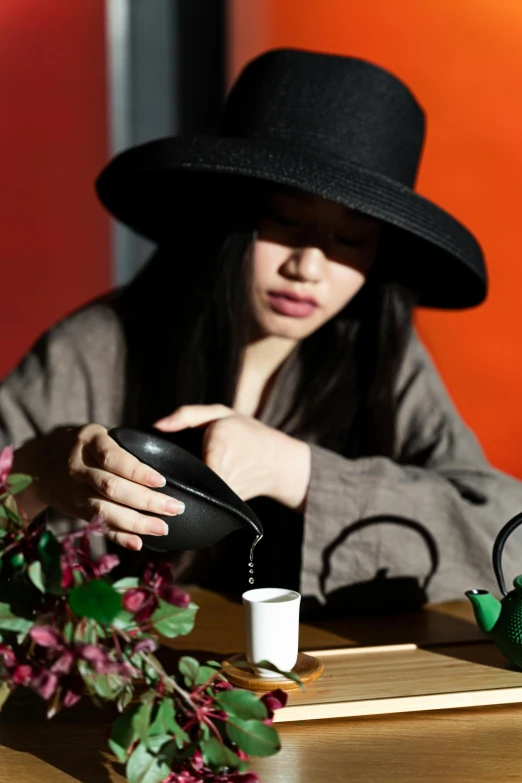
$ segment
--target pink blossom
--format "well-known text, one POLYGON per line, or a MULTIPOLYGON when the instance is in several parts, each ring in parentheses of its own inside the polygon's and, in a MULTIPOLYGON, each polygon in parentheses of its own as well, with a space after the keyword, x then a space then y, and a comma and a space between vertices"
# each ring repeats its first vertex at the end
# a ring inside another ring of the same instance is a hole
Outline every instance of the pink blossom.
POLYGON ((0 451, 0 484, 5 486, 9 474, 12 468, 13 462, 14 448, 13 444, 9 446, 7 446, 0 451))
POLYGON ((8 669, 15 667, 17 663, 16 655, 10 647, 4 644, 0 644, 0 658, 3 658, 4 667, 8 669))
POLYGON ((104 535, 107 531, 107 525, 101 515, 95 515, 90 521, 87 526, 84 530, 85 533, 97 535, 104 535))
POLYGON ((71 707, 78 702, 81 698, 83 694, 84 690, 84 684, 82 679, 78 677, 73 679, 70 685, 65 692, 63 702, 64 707, 71 707))
POLYGON ((92 666, 96 673, 105 674, 115 673, 128 674, 126 666, 110 659, 108 652, 105 648, 94 645, 86 645, 81 648, 80 655, 83 659, 88 661, 92 666))
POLYGON ((98 560, 96 564, 97 575, 102 576, 108 573, 112 570, 119 565, 120 561, 119 557, 114 554, 106 554, 101 556, 98 560))
POLYGON ((133 654, 137 654, 141 652, 154 652, 158 646, 155 640, 151 638, 146 638, 148 639, 143 639, 137 642, 133 649, 133 654))
POLYGON ((94 645, 86 645, 81 648, 80 653, 81 657, 94 665, 101 664, 105 662, 107 658, 107 654, 105 650, 98 646, 94 645))
POLYGON ((33 675, 33 668, 29 665, 18 665, 12 675, 12 680, 14 684, 18 685, 22 685, 26 686, 31 682, 33 675))
POLYGON ((261 699, 267 709, 269 718, 272 718, 275 710, 284 708, 288 700, 288 694, 280 689, 276 689, 276 690, 266 693, 261 699))
POLYGON ((157 607, 158 605, 158 601, 154 595, 149 595, 148 600, 144 604, 140 610, 135 614, 134 619, 136 624, 140 626, 148 622, 151 616, 157 607))
POLYGON ((42 699, 47 700, 55 693, 59 681, 57 675, 44 669, 39 672, 39 674, 32 680, 32 686, 36 692, 40 695, 42 699))
POLYGON ((65 557, 62 557, 60 562, 62 575, 61 584, 62 589, 68 589, 74 585, 74 574, 73 569, 65 557))
POLYGON ((53 673, 62 674, 68 674, 72 667, 75 659, 73 654, 69 650, 65 650, 60 656, 52 665, 51 670, 53 673))
POLYGON ((142 608, 149 597, 149 594, 144 590, 133 588, 123 594, 122 604, 124 609, 132 613, 136 613, 142 608))
POLYGON ((29 631, 29 635, 34 642, 43 647, 53 648, 62 645, 63 641, 62 637, 56 630, 49 626, 35 626, 29 631))
POLYGON ((173 567, 171 563, 167 561, 161 561, 157 564, 151 563, 147 564, 144 573, 143 578, 146 584, 156 591, 159 591, 162 586, 166 583, 171 584, 173 581, 173 567))
POLYGON ((190 595, 180 588, 173 585, 164 585, 159 590, 161 597, 169 603, 179 607, 186 608, 190 602, 190 595))
POLYGON ((216 691, 229 690, 233 690, 234 686, 229 682, 225 680, 217 680, 219 681, 214 681, 213 686, 214 690, 216 691))
POLYGON ((193 767, 196 771, 200 771, 204 766, 204 762, 203 757, 201 752, 198 748, 194 753, 191 759, 191 763, 193 767))

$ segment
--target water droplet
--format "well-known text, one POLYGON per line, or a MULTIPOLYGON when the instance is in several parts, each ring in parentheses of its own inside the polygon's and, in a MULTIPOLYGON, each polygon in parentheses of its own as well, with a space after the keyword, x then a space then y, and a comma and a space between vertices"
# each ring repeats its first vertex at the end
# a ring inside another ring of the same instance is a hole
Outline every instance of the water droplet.
POLYGON ((248 581, 249 581, 249 584, 254 584, 255 581, 253 577, 250 577, 248 581))
POLYGON ((253 569, 249 569, 249 573, 252 574, 254 574, 254 570, 253 569))
POLYGON ((255 565, 254 564, 252 561, 248 563, 248 567, 251 568, 255 565))

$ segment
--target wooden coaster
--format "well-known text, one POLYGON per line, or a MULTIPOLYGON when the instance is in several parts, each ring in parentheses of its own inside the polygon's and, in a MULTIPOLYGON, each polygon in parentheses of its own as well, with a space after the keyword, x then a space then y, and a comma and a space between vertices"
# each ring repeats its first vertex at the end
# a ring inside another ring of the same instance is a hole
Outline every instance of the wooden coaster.
MULTIPOLYGON (((222 663, 225 667, 224 674, 231 683, 243 688, 254 691, 270 691, 275 689, 288 690, 293 690, 301 688, 297 682, 283 677, 271 679, 259 676, 251 669, 238 668, 234 666, 234 661, 245 661, 244 655, 236 655, 222 663)), ((303 684, 307 685, 320 677, 324 669, 324 665, 319 659, 304 653, 299 653, 296 663, 292 670, 300 679, 303 684)))

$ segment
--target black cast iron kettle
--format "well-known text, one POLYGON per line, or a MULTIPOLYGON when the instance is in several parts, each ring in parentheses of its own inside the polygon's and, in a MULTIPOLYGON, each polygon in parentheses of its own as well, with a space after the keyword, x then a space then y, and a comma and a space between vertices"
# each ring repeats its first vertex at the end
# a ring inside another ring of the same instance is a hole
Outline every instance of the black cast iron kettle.
POLYGON ((213 545, 232 532, 239 529, 248 529, 258 540, 263 534, 263 529, 260 521, 250 507, 213 471, 201 460, 172 441, 169 434, 156 434, 128 428, 114 428, 108 432, 118 445, 165 477, 166 485, 157 490, 185 503, 185 513, 173 517, 156 515, 169 525, 169 533, 165 536, 141 536, 143 543, 148 549, 160 552, 179 550, 201 549, 213 545))

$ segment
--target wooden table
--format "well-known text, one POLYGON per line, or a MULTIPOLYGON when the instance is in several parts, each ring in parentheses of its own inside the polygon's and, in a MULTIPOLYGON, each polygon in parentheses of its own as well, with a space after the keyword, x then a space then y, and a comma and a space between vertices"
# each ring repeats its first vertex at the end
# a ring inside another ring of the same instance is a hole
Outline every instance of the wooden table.
MULTIPOLYGON (((276 757, 256 760, 253 765, 263 783, 371 783, 379 781, 466 783, 522 781, 522 705, 368 718, 356 718, 277 725, 284 746, 276 757)), ((5 707, 0 720, 0 783, 123 783, 122 767, 114 763, 106 744, 107 724, 99 711, 87 702, 65 712, 50 722, 43 721, 40 700, 32 694, 21 690, 5 707)), ((382 620, 368 619, 349 619, 302 626, 300 640, 302 649, 409 642, 427 646, 457 642, 483 643, 467 605, 457 603, 431 607, 416 614, 382 620)), ((243 649, 242 611, 240 606, 214 594, 192 588, 191 593, 200 609, 195 630, 187 637, 175 640, 176 649, 204 653, 214 658, 243 649)))

